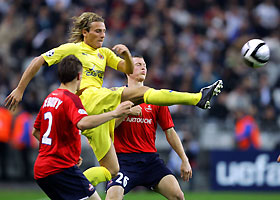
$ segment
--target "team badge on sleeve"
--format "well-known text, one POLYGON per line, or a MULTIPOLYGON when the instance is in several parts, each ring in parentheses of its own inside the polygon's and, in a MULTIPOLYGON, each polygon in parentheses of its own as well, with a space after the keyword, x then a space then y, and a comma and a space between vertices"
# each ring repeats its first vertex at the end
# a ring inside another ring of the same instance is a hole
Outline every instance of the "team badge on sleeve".
POLYGON ((78 112, 80 114, 87 114, 87 112, 83 109, 79 109, 78 112))
POLYGON ((98 57, 103 60, 104 58, 104 56, 102 54, 98 53, 98 57))
POLYGON ((48 57, 50 57, 54 55, 54 50, 52 49, 53 50, 49 50, 48 53, 47 51, 45 55, 48 57))

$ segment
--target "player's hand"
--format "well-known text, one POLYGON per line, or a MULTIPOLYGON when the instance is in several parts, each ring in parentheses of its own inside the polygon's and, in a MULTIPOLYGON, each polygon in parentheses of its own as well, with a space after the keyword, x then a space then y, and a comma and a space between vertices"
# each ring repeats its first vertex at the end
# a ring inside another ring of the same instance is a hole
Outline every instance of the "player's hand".
POLYGON ((82 157, 79 157, 79 162, 78 160, 77 166, 80 167, 82 163, 83 160, 82 157))
POLYGON ((127 101, 123 102, 117 106, 117 107, 114 111, 114 117, 117 118, 125 116, 131 113, 131 108, 134 104, 130 101, 127 101))
POLYGON ((189 181, 190 178, 192 178, 192 169, 190 165, 189 161, 183 161, 181 165, 181 170, 180 168, 181 174, 181 178, 185 181, 189 181))
POLYGON ((122 44, 117 44, 119 45, 115 45, 112 49, 114 51, 118 54, 122 56, 130 55, 130 51, 129 50, 126 46, 122 44))
POLYGON ((279 154, 277 161, 279 164, 280 162, 280 156, 279 154))
POLYGON ((15 111, 16 108, 19 102, 22 100, 23 92, 22 92, 17 88, 13 90, 10 94, 5 100, 5 105, 9 110, 14 111, 15 111))
POLYGON ((134 106, 130 109, 131 111, 130 115, 138 116, 142 116, 142 110, 141 106, 137 105, 138 106, 134 106))

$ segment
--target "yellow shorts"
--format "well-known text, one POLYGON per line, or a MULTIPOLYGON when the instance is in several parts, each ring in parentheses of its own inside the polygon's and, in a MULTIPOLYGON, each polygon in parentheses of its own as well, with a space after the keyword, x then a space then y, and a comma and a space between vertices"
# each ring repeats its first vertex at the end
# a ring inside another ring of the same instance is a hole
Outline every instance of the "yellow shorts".
MULTIPOLYGON (((115 91, 105 88, 101 88, 89 87, 83 91, 83 93, 79 96, 89 116, 90 115, 95 115, 104 113, 113 110, 120 104, 121 100, 121 95, 124 89, 124 87, 117 88, 115 91)), ((100 161, 106 154, 109 150, 111 145, 111 139, 113 142, 114 135, 115 120, 111 120, 95 128, 86 130, 81 133, 86 136, 95 154, 98 161, 100 161)))

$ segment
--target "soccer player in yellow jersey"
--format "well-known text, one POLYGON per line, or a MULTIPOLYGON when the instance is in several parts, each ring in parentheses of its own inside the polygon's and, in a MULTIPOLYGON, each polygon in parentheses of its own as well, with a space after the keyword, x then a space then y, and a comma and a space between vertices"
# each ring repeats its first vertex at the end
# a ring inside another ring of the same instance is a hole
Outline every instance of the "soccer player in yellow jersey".
MULTIPOLYGON (((16 106, 22 99, 23 94, 28 84, 45 62, 50 66, 59 62, 65 57, 71 54, 76 56, 83 63, 83 78, 81 84, 81 89, 78 93, 86 110, 89 115, 99 114, 113 110, 123 101, 129 100, 136 104, 144 103, 164 106, 177 104, 190 105, 195 105, 201 108, 206 109, 210 107, 210 100, 212 96, 217 95, 222 87, 222 81, 220 80, 209 86, 201 89, 199 93, 176 92, 171 90, 157 90, 144 86, 137 88, 121 87, 114 91, 103 87, 102 86, 105 68, 107 66, 127 74, 133 73, 134 66, 130 52, 125 45, 119 44, 113 47, 113 50, 123 58, 118 57, 112 50, 102 46, 105 36, 106 29, 104 19, 95 13, 90 12, 86 12, 74 18, 73 26, 69 42, 51 50, 33 59, 23 75, 18 85, 5 100, 7 106, 10 110, 14 110, 16 106)), ((91 146, 99 162, 102 167, 96 167, 85 171, 86 177, 91 177, 91 182, 95 185, 103 181, 110 180, 112 176, 116 176, 119 170, 119 167, 114 147, 112 143, 114 131, 114 119, 96 128, 82 132, 88 139, 91 146), (96 177, 92 178, 94 173, 96 177)))

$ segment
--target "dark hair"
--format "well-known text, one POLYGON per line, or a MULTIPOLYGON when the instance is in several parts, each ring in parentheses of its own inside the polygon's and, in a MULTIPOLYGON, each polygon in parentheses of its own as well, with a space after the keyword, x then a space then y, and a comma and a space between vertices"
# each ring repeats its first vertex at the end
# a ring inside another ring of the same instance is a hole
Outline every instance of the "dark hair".
POLYGON ((82 64, 78 58, 77 59, 74 55, 70 55, 66 57, 62 59, 63 60, 59 63, 58 70, 58 75, 60 82, 65 84, 66 83, 70 82, 77 77, 79 72, 80 72, 82 68, 82 64))

